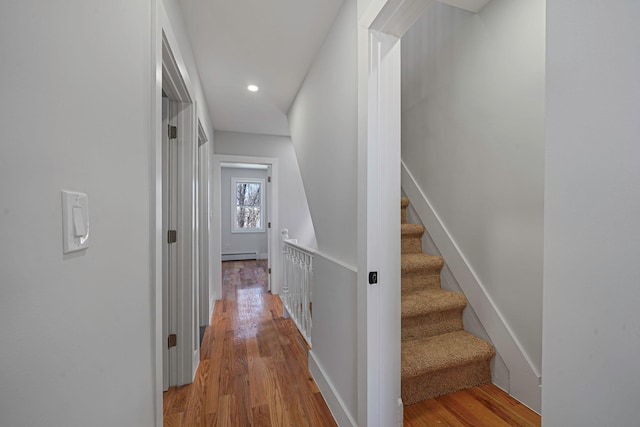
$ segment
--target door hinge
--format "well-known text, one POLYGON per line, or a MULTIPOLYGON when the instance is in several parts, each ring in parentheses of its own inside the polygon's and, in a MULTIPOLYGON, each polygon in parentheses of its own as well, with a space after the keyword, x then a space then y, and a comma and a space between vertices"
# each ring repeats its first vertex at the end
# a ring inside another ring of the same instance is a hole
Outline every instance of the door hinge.
POLYGON ((271 274, 271 268, 268 268, 268 274, 271 274))
POLYGON ((271 228, 271 222, 268 222, 268 228, 271 228))
POLYGON ((177 345, 177 335, 175 334, 170 334, 168 337, 168 348, 176 347, 177 345))
POLYGON ((175 230, 168 230, 167 238, 167 242, 170 244, 171 243, 175 243, 177 240, 177 231, 175 230))
POLYGON ((270 184, 271 180, 271 178, 269 175, 267 183, 268 181, 270 184))
POLYGON ((171 139, 176 139, 177 137, 177 128, 176 126, 168 125, 168 138, 171 139))

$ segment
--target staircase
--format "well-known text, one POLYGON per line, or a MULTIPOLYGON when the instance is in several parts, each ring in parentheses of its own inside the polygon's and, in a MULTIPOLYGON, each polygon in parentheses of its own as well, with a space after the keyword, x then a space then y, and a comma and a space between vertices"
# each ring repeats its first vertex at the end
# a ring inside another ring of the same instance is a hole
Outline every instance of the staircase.
POLYGON ((445 261, 440 257, 422 253, 422 237, 425 230, 422 225, 407 224, 406 211, 409 201, 406 197, 401 199, 401 254, 401 343, 401 396, 404 404, 409 405, 417 402, 489 382, 491 381, 490 361, 495 354, 495 349, 485 341, 470 334, 463 329, 462 312, 468 302, 462 293, 443 290, 440 285, 440 273, 445 261))

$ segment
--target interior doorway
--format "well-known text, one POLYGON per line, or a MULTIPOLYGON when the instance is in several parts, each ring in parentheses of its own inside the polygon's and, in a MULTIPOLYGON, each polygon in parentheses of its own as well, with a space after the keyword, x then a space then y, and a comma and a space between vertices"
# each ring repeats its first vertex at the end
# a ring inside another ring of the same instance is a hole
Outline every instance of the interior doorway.
MULTIPOLYGON (((221 261, 260 260, 267 262, 267 272, 269 271, 271 260, 269 244, 272 231, 270 214, 271 196, 271 164, 226 162, 221 164, 221 205, 221 228, 220 232, 222 248, 221 261)), ((269 292, 271 289, 270 273, 267 278, 269 292)))
POLYGON ((257 258, 266 258, 268 263, 267 270, 270 291, 275 294, 279 293, 280 287, 280 243, 273 233, 279 232, 278 223, 278 158, 225 155, 214 155, 212 168, 213 196, 213 205, 222 207, 212 210, 211 228, 216 231, 210 235, 213 240, 211 257, 212 269, 212 296, 220 300, 222 296, 222 268, 223 252, 227 258, 235 256, 230 252, 253 252, 249 255, 243 254, 236 255, 257 258), (262 224, 265 230, 264 234, 267 240, 266 247, 266 254, 257 249, 240 249, 236 251, 223 247, 222 238, 223 228, 230 230, 232 226, 231 219, 231 182, 226 185, 222 183, 222 168, 230 166, 240 166, 244 171, 251 170, 267 170, 264 179, 264 204, 262 208, 265 214, 262 224), (229 191, 228 196, 229 203, 224 207, 222 200, 223 187, 229 191), (229 219, 222 220, 222 210, 229 213, 229 219))
POLYGON ((200 326, 200 270, 199 249, 200 241, 198 229, 200 195, 199 190, 199 165, 198 158, 199 148, 196 130, 195 106, 188 87, 178 65, 165 34, 163 32, 162 57, 162 120, 160 132, 161 138, 161 196, 162 298, 162 333, 160 343, 162 351, 162 378, 163 390, 192 382, 199 362, 200 326))

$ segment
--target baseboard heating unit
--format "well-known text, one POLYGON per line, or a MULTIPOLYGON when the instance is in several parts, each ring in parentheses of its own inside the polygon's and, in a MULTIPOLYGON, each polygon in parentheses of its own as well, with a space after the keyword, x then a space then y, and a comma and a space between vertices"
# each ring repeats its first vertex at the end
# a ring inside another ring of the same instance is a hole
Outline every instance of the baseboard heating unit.
POLYGON ((223 253, 221 256, 222 261, 228 261, 249 260, 256 260, 260 257, 258 252, 234 252, 232 253, 223 253))

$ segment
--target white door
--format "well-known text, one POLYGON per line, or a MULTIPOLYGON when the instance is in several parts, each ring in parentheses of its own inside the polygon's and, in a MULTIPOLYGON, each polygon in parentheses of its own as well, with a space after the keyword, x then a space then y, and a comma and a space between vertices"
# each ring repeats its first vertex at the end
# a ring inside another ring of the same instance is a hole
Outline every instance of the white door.
POLYGON ((270 199, 272 192, 271 193, 272 179, 272 166, 268 164, 267 174, 267 178, 265 187, 265 194, 262 196, 265 197, 266 209, 265 208, 266 216, 266 223, 267 245, 267 249, 268 276, 267 274, 268 282, 268 291, 271 291, 272 267, 271 243, 272 235, 271 212, 272 206, 271 199, 270 199))
POLYGON ((171 337, 177 333, 177 302, 178 298, 177 279, 177 247, 174 237, 174 232, 177 228, 178 167, 178 154, 177 139, 170 136, 170 127, 175 126, 176 119, 175 104, 163 97, 162 108, 162 133, 163 137, 162 152, 163 226, 163 336, 165 340, 163 344, 163 391, 177 384, 178 367, 177 349, 171 337))
POLYGON ((200 265, 201 261, 200 256, 201 245, 200 226, 200 215, 201 199, 200 188, 201 184, 200 179, 200 154, 199 145, 196 145, 194 172, 195 170, 194 184, 193 211, 193 242, 192 247, 193 259, 192 261, 193 287, 191 295, 191 320, 190 324, 191 342, 191 346, 192 367, 197 366, 199 358, 200 340, 200 292, 201 282, 200 265))

